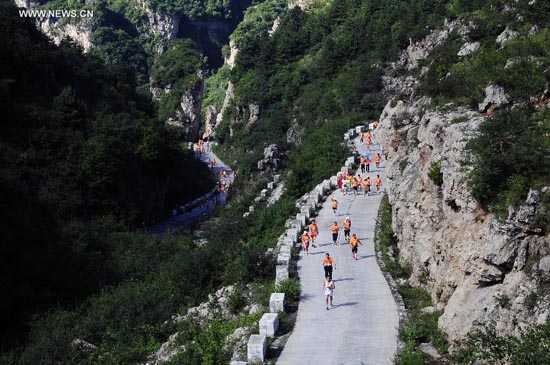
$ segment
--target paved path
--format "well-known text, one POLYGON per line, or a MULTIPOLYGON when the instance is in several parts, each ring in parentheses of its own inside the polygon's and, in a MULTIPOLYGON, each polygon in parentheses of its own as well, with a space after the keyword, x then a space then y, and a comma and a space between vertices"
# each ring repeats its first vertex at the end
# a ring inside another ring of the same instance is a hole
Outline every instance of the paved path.
MULTIPOLYGON (((382 194, 368 196, 348 194, 344 196, 341 192, 337 191, 328 197, 316 219, 320 232, 318 239, 319 248, 310 248, 310 254, 306 258, 301 251, 298 267, 302 290, 295 328, 277 362, 278 365, 371 364, 376 365, 391 364, 397 347, 398 311, 389 287, 376 262, 373 244, 375 221, 382 194), (344 240, 342 230, 338 247, 333 246, 329 227, 336 220, 340 226, 347 215, 351 216, 352 224, 351 234, 356 233, 364 245, 359 247, 358 261, 352 260, 351 250, 344 240), (326 311, 322 286, 324 278, 322 263, 325 252, 329 252, 336 262, 336 268, 333 274, 336 286, 334 294, 334 308, 326 311), (330 205, 330 197, 335 197, 340 203, 335 217, 330 205)), ((376 169, 375 164, 371 163, 371 172, 361 176, 369 175, 374 183, 375 174, 379 174, 385 184, 384 161, 380 169, 376 169)), ((372 161, 375 153, 379 151, 379 146, 372 146, 369 152, 372 161)), ((367 152, 365 144, 358 146, 359 153, 367 152)))
MULTIPOLYGON (((195 200, 195 204, 190 203, 180 207, 181 213, 174 218, 171 218, 154 226, 154 233, 161 234, 177 231, 187 227, 193 223, 208 218, 209 214, 213 212, 217 207, 225 205, 226 197, 226 193, 222 193, 215 195, 210 193, 201 198, 195 200), (201 199, 205 200, 199 205, 201 199)), ((207 163, 211 160, 216 160, 216 165, 212 170, 220 181, 229 181, 233 183, 234 176, 228 172, 232 170, 216 156, 214 152, 203 152, 199 157, 203 162, 207 163), (225 171, 228 173, 227 178, 220 178, 220 172, 225 171)))

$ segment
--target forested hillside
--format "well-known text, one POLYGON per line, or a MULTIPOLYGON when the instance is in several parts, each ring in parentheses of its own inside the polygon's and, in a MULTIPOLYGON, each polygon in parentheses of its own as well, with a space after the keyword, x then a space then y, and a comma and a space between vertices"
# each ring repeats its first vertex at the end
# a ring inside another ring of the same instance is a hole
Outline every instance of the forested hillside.
MULTIPOLYGON (((409 155, 428 155, 434 148, 418 141, 418 129, 432 123, 425 115, 460 115, 444 126, 453 130, 469 119, 484 120, 461 156, 441 157, 430 165, 430 171, 407 181, 422 181, 418 193, 435 200, 437 218, 445 209, 460 214, 456 201, 443 194, 445 188, 465 194, 464 202, 501 222, 524 203, 531 189, 539 189, 540 202, 522 233, 540 246, 524 259, 525 276, 535 271, 546 252, 550 212, 550 185, 548 108, 550 4, 537 0, 405 0, 257 1, 99 1, 92 3, 55 0, 37 5, 44 8, 92 7, 97 15, 88 23, 75 21, 92 45, 87 52, 65 40, 57 48, 27 20, 19 18, 14 7, 0 3, 0 112, 3 129, 0 139, 2 276, 7 295, 0 310, 6 330, 2 332, 2 364, 119 364, 142 363, 174 332, 180 333, 176 343, 186 348, 171 363, 227 364, 230 358, 224 338, 239 326, 257 319, 254 314, 242 313, 248 283, 263 306, 273 285, 274 259, 265 252, 274 247, 288 217, 294 212, 296 199, 336 172, 349 152, 340 137, 351 127, 376 120, 407 103, 422 106, 393 116, 386 131, 391 134, 395 188, 411 169, 409 155), (207 169, 178 145, 205 128, 204 121, 212 110, 216 110, 210 132, 220 144, 215 151, 238 172, 229 205, 211 220, 188 231, 160 238, 136 232, 136 227, 164 218, 173 206, 208 191, 214 182, 207 169), (203 328, 190 319, 172 321, 193 306, 212 300, 208 295, 229 284, 238 289, 230 299, 233 321, 216 317, 203 328), (256 207, 255 214, 244 214, 274 173, 280 174, 286 191, 275 205, 256 207), (498 85, 507 93, 501 106, 483 105, 489 85, 498 85), (263 169, 264 148, 276 145, 283 168, 263 169), (196 109, 173 127, 166 127, 164 122, 175 119, 184 102, 196 109), (444 33, 425 52, 423 37, 444 33), (459 186, 450 189, 451 175, 464 174, 459 186), (184 132, 186 118, 194 120, 194 133, 184 132), (453 158, 461 162, 454 171, 445 164, 453 158), (77 338, 93 346, 74 345, 77 338)), ((421 262, 403 262, 402 277, 433 293, 423 292, 423 304, 435 299, 444 307, 457 285, 442 282, 447 276, 421 262), (446 292, 435 285, 453 287, 446 292)), ((404 363, 428 361, 416 348, 433 330, 444 352, 450 347, 436 325, 440 312, 430 314, 429 327, 407 327, 404 363)), ((532 349, 532 343, 495 336, 474 337, 470 344, 481 358, 495 360, 505 351, 532 349)), ((524 317, 534 317, 533 311, 543 307, 549 281, 530 274, 529 284, 538 285, 524 317)), ((537 341, 548 341, 547 326, 533 329, 537 341)), ((387 234, 397 258, 398 244, 388 221, 387 234)), ((514 260, 497 265, 496 271, 517 270, 514 260)), ((454 358, 458 362, 474 361, 468 350, 454 358)), ((510 297, 497 303, 503 310, 513 308, 510 297)), ((471 226, 483 220, 466 214, 471 226)), ((494 289, 505 280, 499 276, 491 285, 494 289)), ((401 211, 419 205, 408 200, 401 211)), ((391 207, 386 207, 387 221, 392 219, 391 207)), ((442 232, 434 223, 434 236, 442 232)), ((417 287, 407 286, 413 296, 417 287)))
POLYGON ((0 55, 0 113, 2 117, 2 133, 0 139, 1 228, 1 269, 3 297, 0 313, 2 317, 2 348, 8 348, 23 339, 27 324, 33 314, 51 307, 71 304, 107 284, 114 283, 126 276, 118 260, 123 259, 116 251, 135 240, 128 232, 145 224, 150 225, 168 216, 175 204, 189 201, 212 187, 213 179, 205 166, 180 147, 175 135, 153 119, 151 102, 136 92, 136 76, 119 65, 110 65, 93 55, 83 56, 80 48, 68 43, 55 46, 26 19, 19 18, 16 8, 2 1, 0 5, 1 41, 3 45, 0 55))

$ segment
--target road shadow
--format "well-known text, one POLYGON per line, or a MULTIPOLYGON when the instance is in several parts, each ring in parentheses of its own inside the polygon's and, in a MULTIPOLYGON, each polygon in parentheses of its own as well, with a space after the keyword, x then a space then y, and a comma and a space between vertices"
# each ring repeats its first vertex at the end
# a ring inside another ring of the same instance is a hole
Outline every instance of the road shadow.
POLYGON ((371 257, 375 257, 375 255, 367 255, 363 256, 359 256, 357 260, 361 260, 366 259, 371 257))
POLYGON ((334 303, 333 308, 337 308, 341 307, 357 305, 359 303, 357 302, 346 302, 339 304, 335 304, 334 303))

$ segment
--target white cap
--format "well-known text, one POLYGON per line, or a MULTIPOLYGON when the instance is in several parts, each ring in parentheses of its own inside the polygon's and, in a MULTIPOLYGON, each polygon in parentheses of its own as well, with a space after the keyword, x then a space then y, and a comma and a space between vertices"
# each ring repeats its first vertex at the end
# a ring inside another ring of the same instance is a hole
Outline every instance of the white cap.
POLYGON ((347 217, 344 219, 349 220, 350 219, 349 216, 345 216, 347 217))

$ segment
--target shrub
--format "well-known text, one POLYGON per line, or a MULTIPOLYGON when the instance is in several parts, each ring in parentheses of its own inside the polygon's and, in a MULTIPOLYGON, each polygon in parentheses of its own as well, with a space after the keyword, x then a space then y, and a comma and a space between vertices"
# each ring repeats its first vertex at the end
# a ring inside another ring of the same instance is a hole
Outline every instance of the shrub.
POLYGON ((500 293, 496 295, 495 295, 493 299, 495 303, 501 307, 501 308, 510 309, 511 309, 512 303, 510 298, 505 294, 500 293))
POLYGON ((436 185, 441 186, 443 182, 443 174, 441 171, 441 163, 442 162, 439 161, 432 163, 428 171, 428 176, 436 185))
POLYGON ((460 364, 469 364, 479 360, 498 365, 512 364, 517 365, 546 364, 550 363, 550 322, 548 321, 541 325, 537 325, 523 331, 520 336, 501 336, 497 334, 495 330, 487 328, 485 332, 478 332, 470 337, 468 343, 459 350, 453 357, 460 364))
POLYGON ((301 292, 301 288, 299 280, 294 278, 288 278, 290 279, 283 280, 280 284, 276 286, 276 291, 279 292, 285 293, 285 299, 291 301, 298 300, 301 292))

